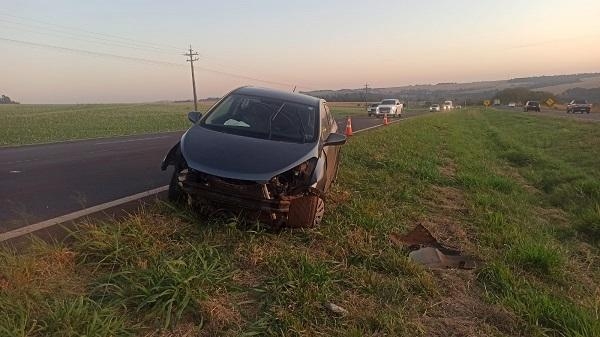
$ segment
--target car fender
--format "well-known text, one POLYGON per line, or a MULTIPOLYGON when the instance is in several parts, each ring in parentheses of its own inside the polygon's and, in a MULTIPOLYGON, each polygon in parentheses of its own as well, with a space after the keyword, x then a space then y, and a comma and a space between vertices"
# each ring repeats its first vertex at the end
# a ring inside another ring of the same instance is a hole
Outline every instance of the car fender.
POLYGON ((166 170, 168 166, 173 165, 176 163, 177 157, 180 152, 180 143, 179 141, 176 145, 171 148, 163 160, 161 164, 161 170, 166 170))

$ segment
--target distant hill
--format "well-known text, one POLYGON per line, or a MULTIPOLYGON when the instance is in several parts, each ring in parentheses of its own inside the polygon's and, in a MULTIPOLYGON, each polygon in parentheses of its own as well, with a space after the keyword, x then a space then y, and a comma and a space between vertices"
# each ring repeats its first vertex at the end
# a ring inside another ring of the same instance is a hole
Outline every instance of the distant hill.
MULTIPOLYGON (((517 78, 506 80, 487 81, 464 83, 446 83, 415 85, 384 88, 371 88, 368 92, 367 101, 378 101, 385 98, 399 98, 408 102, 437 102, 449 99, 459 102, 476 103, 486 99, 491 99, 500 91, 513 88, 523 88, 535 91, 548 92, 559 98, 567 100, 570 93, 576 92, 579 96, 586 93, 580 89, 593 90, 589 93, 596 93, 593 89, 600 88, 600 73, 584 73, 583 74, 557 75, 517 78)), ((358 89, 322 90, 304 92, 307 94, 323 98, 329 101, 365 101, 365 91, 363 87, 358 89)), ((596 102, 595 98, 591 97, 587 100, 596 102)))

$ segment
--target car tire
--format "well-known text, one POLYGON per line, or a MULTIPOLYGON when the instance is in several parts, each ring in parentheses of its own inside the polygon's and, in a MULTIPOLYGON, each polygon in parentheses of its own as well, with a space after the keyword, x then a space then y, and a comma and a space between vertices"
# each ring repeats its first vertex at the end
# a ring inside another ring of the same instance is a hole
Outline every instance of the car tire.
POLYGON ((291 202, 288 217, 287 226, 293 228, 312 228, 318 226, 321 222, 324 212, 324 200, 318 196, 312 195, 308 195, 296 199, 291 202))

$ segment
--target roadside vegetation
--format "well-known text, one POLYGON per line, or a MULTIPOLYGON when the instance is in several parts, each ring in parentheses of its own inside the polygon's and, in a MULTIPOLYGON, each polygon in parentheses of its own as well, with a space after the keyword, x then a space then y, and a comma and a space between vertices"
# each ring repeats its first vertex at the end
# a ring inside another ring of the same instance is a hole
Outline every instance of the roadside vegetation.
MULTIPOLYGON (((190 125, 186 114, 193 109, 193 103, 187 103, 110 104, 45 105, 17 104, 0 105, 0 146, 55 142, 69 140, 141 134, 185 130, 190 125)), ((367 115, 363 103, 332 103, 330 106, 335 117, 341 117, 349 115, 367 115)), ((199 104, 199 110, 205 112, 215 103, 202 101, 199 104)))
POLYGON ((235 218, 211 218, 162 202, 120 220, 82 222, 65 243, 34 242, 27 251, 16 252, 6 247, 0 254, 0 336, 183 336, 198 335, 349 336, 600 336, 600 170, 600 125, 483 109, 464 109, 424 116, 354 136, 344 148, 339 180, 330 196, 324 224, 318 229, 274 232, 258 224, 249 224, 235 218), (443 244, 459 249, 477 260, 476 270, 429 270, 407 259, 408 251, 392 239, 418 224, 425 225, 443 244), (331 302, 349 311, 341 315, 325 308, 331 302))

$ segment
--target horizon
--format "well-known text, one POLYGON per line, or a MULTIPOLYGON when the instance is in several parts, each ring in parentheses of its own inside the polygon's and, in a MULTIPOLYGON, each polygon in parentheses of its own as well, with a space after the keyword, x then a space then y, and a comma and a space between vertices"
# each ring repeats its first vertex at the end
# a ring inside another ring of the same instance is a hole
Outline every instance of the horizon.
POLYGON ((88 4, 66 0, 50 4, 39 1, 25 1, 5 5, 0 12, 0 46, 2 52, 0 92, 21 103, 136 103, 192 99, 189 64, 182 55, 190 43, 201 59, 195 63, 198 98, 219 97, 235 87, 251 85, 302 91, 356 89, 367 83, 373 88, 495 81, 526 77, 549 76, 600 72, 600 22, 593 17, 600 11, 600 2, 577 0, 568 4, 557 1, 546 1, 487 3, 465 0, 447 3, 404 1, 383 1, 376 4, 366 4, 355 1, 322 3, 312 0, 299 4, 281 4, 270 0, 250 5, 206 2, 152 3, 142 5, 138 2, 116 5, 111 2, 88 4), (573 8, 586 8, 578 14, 577 27, 562 18, 573 8), (563 51, 575 49, 577 53, 563 51))

